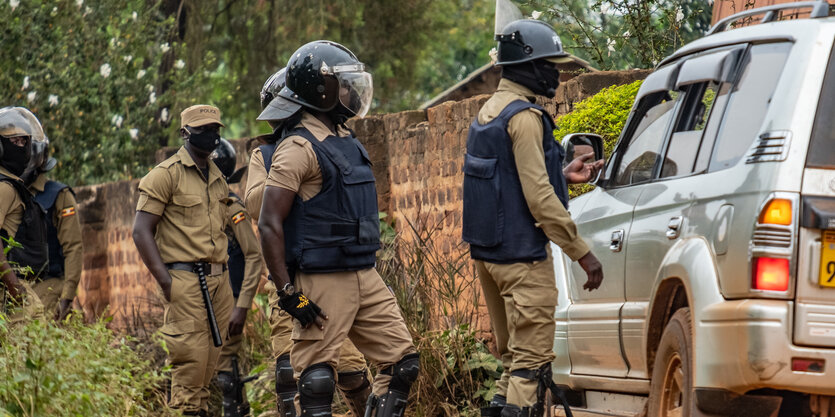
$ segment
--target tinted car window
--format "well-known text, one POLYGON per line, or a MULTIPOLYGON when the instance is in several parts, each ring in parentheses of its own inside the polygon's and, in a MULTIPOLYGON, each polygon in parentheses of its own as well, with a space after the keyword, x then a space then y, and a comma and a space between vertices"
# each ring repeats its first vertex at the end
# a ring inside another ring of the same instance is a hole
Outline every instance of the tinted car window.
POLYGON ((751 47, 748 55, 743 63, 744 68, 730 95, 724 119, 719 131, 709 166, 710 172, 733 166, 744 156, 759 132, 776 86, 790 50, 791 42, 755 45, 751 47))
POLYGON ((674 91, 670 91, 652 94, 642 99, 647 101, 645 106, 643 102, 639 107, 647 110, 633 119, 633 123, 639 123, 623 153, 613 182, 615 186, 634 184, 651 180, 655 166, 669 126, 675 112, 677 100, 680 94, 674 91))
POLYGON ((684 106, 674 132, 671 137, 662 167, 660 176, 661 178, 687 175, 693 172, 705 128, 715 102, 719 88, 719 84, 712 82, 690 85, 686 87, 684 106))
POLYGON ((835 109, 835 53, 831 53, 826 73, 822 87, 814 124, 811 136, 811 141, 807 158, 807 167, 816 168, 835 169, 835 117, 833 117, 833 109, 835 109))

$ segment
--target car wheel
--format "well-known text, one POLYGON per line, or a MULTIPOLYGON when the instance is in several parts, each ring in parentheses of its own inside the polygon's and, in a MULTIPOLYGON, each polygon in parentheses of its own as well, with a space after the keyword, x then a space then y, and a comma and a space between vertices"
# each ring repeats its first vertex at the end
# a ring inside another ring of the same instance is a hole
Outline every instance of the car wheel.
POLYGON ((694 398, 692 390, 692 332, 690 310, 685 307, 676 311, 665 328, 661 338, 655 359, 651 382, 650 394, 648 402, 648 417, 690 417, 694 408, 694 398))

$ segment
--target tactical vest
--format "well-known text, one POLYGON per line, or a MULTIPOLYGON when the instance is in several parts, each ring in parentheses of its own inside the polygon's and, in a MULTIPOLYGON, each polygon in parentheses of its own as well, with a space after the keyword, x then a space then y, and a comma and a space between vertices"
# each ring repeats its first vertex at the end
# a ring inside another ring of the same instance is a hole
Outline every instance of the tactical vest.
POLYGON ((266 171, 269 174, 271 167, 272 161, 272 157, 276 149, 277 149, 278 141, 273 143, 259 146, 259 148, 261 151, 266 171))
MULTIPOLYGON (((8 182, 14 187, 24 204, 24 211, 21 222, 13 239, 23 247, 21 248, 13 248, 8 252, 7 260, 19 267, 30 267, 34 274, 27 275, 26 279, 34 279, 41 278, 49 268, 49 252, 47 238, 46 214, 44 209, 38 204, 24 184, 19 180, 0 174, 0 181, 8 182)), ((0 236, 7 240, 9 236, 6 230, 0 229, 0 236)))
POLYGON ((536 226, 536 221, 530 211, 524 196, 512 149, 512 141, 507 131, 508 123, 513 116, 526 109, 536 109, 542 112, 543 131, 542 140, 546 168, 550 182, 557 196, 567 209, 568 203, 568 194, 566 181, 562 172, 563 148, 553 137, 554 121, 541 106, 522 100, 517 100, 506 106, 498 116, 483 126, 476 119, 471 125, 468 136, 464 168, 463 197, 463 240, 470 243, 471 258, 496 263, 530 262, 547 259, 545 248, 549 240, 541 228, 536 226))
POLYGON ((286 260, 289 267, 305 272, 333 272, 361 270, 374 267, 376 259, 376 251, 380 248, 379 233, 379 220, 375 182, 370 159, 365 149, 352 134, 344 137, 331 136, 320 142, 306 128, 296 128, 286 136, 300 136, 311 143, 322 173, 322 187, 320 192, 305 202, 297 195, 290 213, 284 224, 286 260))
MULTIPOLYGON (((227 262, 230 282, 234 297, 237 299, 240 293, 243 281, 245 270, 245 256, 236 236, 233 228, 230 224, 225 230, 228 240, 228 252, 229 258, 227 262)), ((229 200, 226 206, 230 206, 236 201, 240 203, 240 197, 229 191, 229 200)))
POLYGON ((46 212, 46 222, 47 238, 49 257, 49 267, 45 275, 50 278, 60 278, 64 276, 64 258, 63 248, 58 239, 58 234, 57 225, 53 224, 53 220, 55 211, 55 203, 59 194, 62 190, 67 189, 75 195, 74 191, 67 185, 56 181, 47 181, 42 192, 37 194, 34 199, 46 212))

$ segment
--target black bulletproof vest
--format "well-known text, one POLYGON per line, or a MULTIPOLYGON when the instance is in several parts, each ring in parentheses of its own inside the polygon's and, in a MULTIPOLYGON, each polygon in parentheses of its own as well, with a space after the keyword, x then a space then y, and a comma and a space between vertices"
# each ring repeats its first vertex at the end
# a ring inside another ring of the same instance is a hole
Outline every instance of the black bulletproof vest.
POLYGON ((379 220, 375 182, 369 157, 365 149, 352 134, 344 137, 331 136, 320 142, 306 128, 298 128, 286 134, 301 136, 311 143, 321 169, 323 182, 321 192, 305 202, 297 195, 289 216, 284 222, 286 257, 288 266, 304 272, 332 272, 360 270, 373 267, 376 260, 376 251, 380 248, 379 233, 379 220))
POLYGON ((545 247, 549 241, 542 229, 538 227, 524 197, 512 149, 512 142, 507 131, 508 123, 513 116, 526 109, 533 108, 542 112, 543 129, 542 140, 546 167, 551 185, 564 206, 568 207, 568 195, 566 181, 562 172, 563 149, 553 136, 555 125, 552 119, 542 107, 523 100, 518 100, 509 104, 495 119, 484 125, 475 120, 469 130, 464 168, 463 199, 463 240, 471 244, 471 258, 496 263, 528 262, 546 259, 545 247))
POLYGON ((271 172, 270 171, 272 161, 272 157, 277 147, 278 142, 273 143, 259 146, 263 157, 265 168, 267 173, 271 172))
MULTIPOLYGON (((36 201, 23 183, 10 177, 0 174, 0 181, 5 181, 13 185, 24 203, 24 211, 21 222, 13 239, 23 247, 21 248, 11 248, 6 259, 20 267, 30 267, 34 273, 25 278, 30 279, 41 278, 48 269, 49 263, 49 254, 47 241, 46 212, 36 201)), ((0 237, 9 238, 8 233, 0 228, 0 237)))
POLYGON ((63 249, 58 238, 58 233, 57 228, 52 221, 54 217, 55 208, 55 204, 58 195, 62 190, 67 189, 75 195, 73 191, 68 185, 54 181, 47 181, 42 192, 38 193, 34 198, 37 203, 46 211, 46 222, 47 238, 49 257, 49 267, 45 276, 52 278, 60 278, 64 276, 64 259, 63 249))
MULTIPOLYGON (((225 229, 228 240, 228 252, 229 258, 227 263, 229 274, 230 284, 235 298, 238 297, 241 289, 245 271, 245 258, 244 254, 231 225, 225 229)), ((233 201, 241 202, 240 197, 230 191, 227 206, 233 205, 233 201)))

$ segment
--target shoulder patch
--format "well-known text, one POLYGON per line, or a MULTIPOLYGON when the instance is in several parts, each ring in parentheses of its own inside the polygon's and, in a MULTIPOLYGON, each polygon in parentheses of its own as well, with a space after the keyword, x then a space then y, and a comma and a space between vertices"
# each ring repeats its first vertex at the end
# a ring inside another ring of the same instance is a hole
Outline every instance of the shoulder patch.
POLYGON ((231 219, 233 223, 233 224, 237 224, 245 220, 246 218, 245 212, 241 210, 234 214, 231 219))
POLYGON ((68 207, 61 210, 61 217, 63 218, 72 216, 76 214, 76 210, 75 207, 71 206, 72 207, 68 207))

